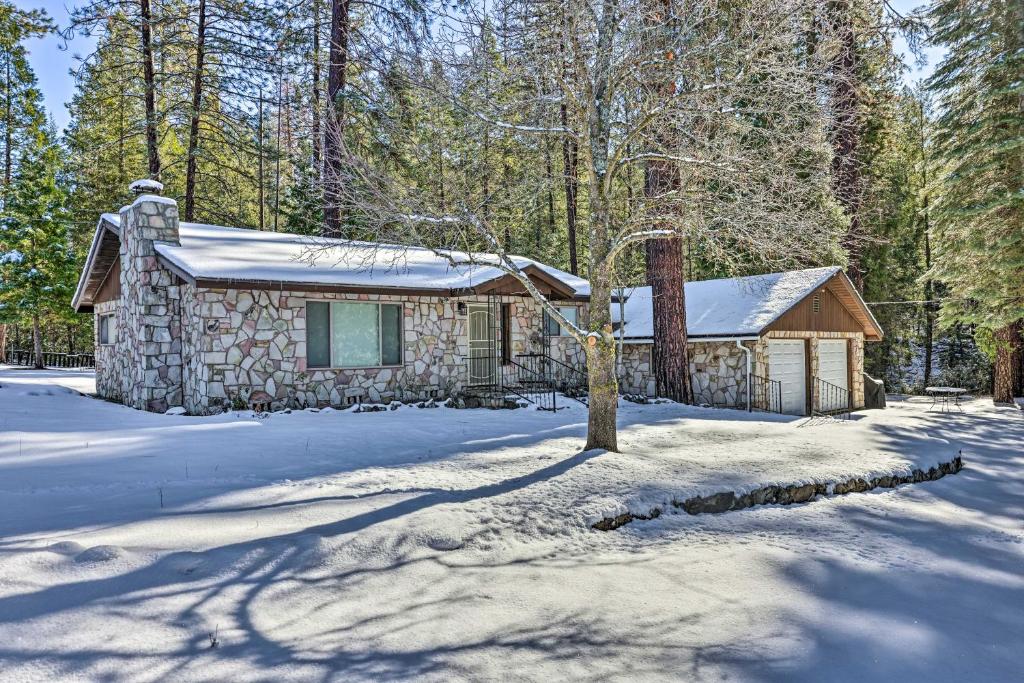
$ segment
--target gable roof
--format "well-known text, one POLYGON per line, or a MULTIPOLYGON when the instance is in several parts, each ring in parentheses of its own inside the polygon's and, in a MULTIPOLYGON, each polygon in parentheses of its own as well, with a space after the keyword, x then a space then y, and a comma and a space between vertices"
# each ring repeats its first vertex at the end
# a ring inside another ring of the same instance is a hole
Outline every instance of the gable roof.
MULTIPOLYGON (((882 338, 881 327, 840 267, 833 266, 744 277, 687 282, 685 286, 688 337, 753 337, 761 334, 783 315, 820 288, 827 285, 834 288, 838 298, 863 327, 866 339, 875 340, 882 338)), ((650 286, 621 290, 621 295, 627 298, 625 304, 624 338, 639 341, 653 339, 653 304, 650 286)), ((620 305, 613 303, 611 309, 613 323, 619 323, 620 305)))
MULTIPOLYGON (((456 263, 429 249, 377 243, 351 241, 182 222, 179 226, 179 244, 156 243, 155 249, 162 262, 185 281, 206 286, 317 290, 322 289, 434 293, 445 296, 485 292, 512 278, 507 272, 486 262, 497 262, 496 255, 445 251, 456 263)), ((563 299, 587 299, 590 293, 589 281, 526 257, 512 256, 513 261, 529 276, 563 299)), ((87 275, 91 268, 93 249, 75 297, 76 308, 89 305, 88 292, 90 284, 97 287, 103 275, 87 275)), ((103 230, 119 235, 120 217, 116 214, 103 214, 93 246, 103 243, 103 230)))

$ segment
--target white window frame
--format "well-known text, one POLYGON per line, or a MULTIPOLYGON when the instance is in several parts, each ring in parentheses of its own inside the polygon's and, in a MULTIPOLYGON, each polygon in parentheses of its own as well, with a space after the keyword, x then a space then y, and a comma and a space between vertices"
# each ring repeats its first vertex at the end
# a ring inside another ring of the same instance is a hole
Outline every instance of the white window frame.
POLYGON ((97 333, 97 345, 102 346, 112 346, 117 344, 116 313, 105 313, 96 315, 97 333))
MULTIPOLYGON (((403 302, 314 299, 305 301, 306 320, 308 321, 308 304, 314 303, 327 305, 328 347, 330 362, 328 366, 313 366, 309 364, 308 355, 308 346, 306 356, 307 368, 311 370, 325 370, 332 371, 366 369, 376 369, 399 368, 404 367, 405 319, 403 302), (383 361, 383 343, 381 311, 383 305, 398 306, 400 315, 399 336, 399 350, 400 362, 396 364, 352 365, 340 365, 336 363, 333 352, 333 346, 330 342, 333 323, 331 304, 375 305, 377 309, 378 333, 378 357, 383 361)), ((306 332, 306 341, 308 345, 310 331, 307 323, 306 332)))

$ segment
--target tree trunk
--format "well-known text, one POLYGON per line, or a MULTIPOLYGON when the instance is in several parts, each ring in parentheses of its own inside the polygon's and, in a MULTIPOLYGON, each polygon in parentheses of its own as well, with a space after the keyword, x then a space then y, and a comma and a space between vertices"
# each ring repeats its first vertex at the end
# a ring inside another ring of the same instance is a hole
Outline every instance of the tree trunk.
POLYGON ((41 325, 38 312, 33 315, 33 339, 34 365, 35 369, 44 369, 43 356, 43 349, 41 325))
MULTIPOLYGON (((586 352, 588 373, 588 432, 585 450, 600 449, 617 452, 617 412, 618 390, 616 371, 616 358, 614 338, 609 330, 599 338, 589 337, 596 343, 587 346, 586 352)), ((609 299, 606 309, 611 305, 609 299)))
POLYGON ((618 387, 615 369, 615 344, 611 323, 611 294, 615 265, 610 243, 612 216, 611 206, 612 198, 605 174, 608 167, 611 130, 612 100, 608 75, 612 58, 616 14, 614 0, 603 0, 594 68, 593 106, 589 108, 587 125, 589 150, 590 256, 591 297, 587 325, 589 332, 586 349, 589 397, 587 449, 601 449, 617 451, 617 411, 618 387))
POLYGON ((199 137, 201 100, 202 96, 205 49, 206 14, 206 0, 199 0, 198 11, 198 22, 196 52, 196 63, 193 82, 191 122, 187 154, 186 185, 184 219, 190 222, 194 220, 197 165, 197 150, 199 137))
POLYGON ((263 109, 263 92, 261 87, 259 91, 258 108, 257 145, 258 161, 257 170, 258 220, 259 230, 263 231, 265 226, 264 167, 264 162, 263 145, 264 135, 263 124, 264 120, 263 109))
MULTIPOLYGON (((693 393, 689 365, 689 353, 686 328, 684 261, 681 238, 647 240, 646 245, 646 267, 648 282, 652 289, 653 323, 654 340, 652 361, 658 395, 682 403, 693 403, 693 393)), ((647 176, 652 175, 650 167, 647 176)))
POLYGON ((342 221, 339 192, 337 188, 342 170, 342 147, 344 131, 344 97, 350 26, 349 0, 332 0, 331 35, 329 54, 326 133, 324 143, 324 236, 342 236, 342 221))
POLYGON ((850 3, 844 0, 830 3, 827 10, 831 24, 839 39, 839 49, 833 62, 833 90, 835 113, 835 124, 833 132, 833 171, 836 196, 850 221, 850 226, 842 243, 850 261, 846 272, 858 290, 863 293, 864 281, 861 259, 862 240, 860 212, 861 198, 861 176, 858 156, 860 144, 859 96, 856 58, 857 42, 850 3))
MULTIPOLYGON (((578 181, 577 173, 578 157, 577 145, 571 136, 564 136, 562 144, 566 211, 566 222, 569 263, 569 271, 574 275, 578 275, 579 270, 578 264, 576 228, 577 222, 577 203, 578 181)), ((568 126, 566 105, 561 105, 562 126, 568 126)))
POLYGON ((1015 391, 1020 389, 1024 381, 1021 377, 1022 367, 1022 357, 1024 357, 1024 340, 1021 335, 1021 320, 1004 326, 996 331, 994 335, 996 342, 996 358, 994 368, 994 377, 993 400, 997 403, 1012 403, 1015 391))
MULTIPOLYGON (((647 280, 652 289, 653 325, 653 354, 652 362, 658 395, 682 403, 693 403, 693 395, 690 375, 686 327, 684 259, 682 237, 667 239, 652 239, 645 243, 647 280)), ((644 177, 644 192, 646 197, 654 200, 668 193, 681 190, 679 172, 675 163, 662 160, 653 160, 646 163, 644 177)), ((651 54, 668 64, 674 60, 671 38, 664 28, 671 13, 671 4, 666 0, 658 0, 650 19, 658 27, 650 45, 651 54)), ((652 88, 666 100, 676 95, 676 83, 656 69, 652 69, 652 88)), ((660 143, 671 149, 671 130, 654 131, 660 143)), ((651 227, 668 228, 672 226, 657 225, 651 227)))
POLYGON ((321 118, 320 85, 321 76, 320 71, 320 0, 313 0, 312 71, 311 112, 313 147, 313 161, 314 173, 319 174, 319 169, 322 159, 321 118))
MULTIPOLYGON (((925 341, 924 386, 926 387, 930 385, 933 359, 935 316, 935 306, 932 302, 934 291, 933 281, 929 278, 925 283, 924 293, 926 302, 924 306, 925 318, 925 341)), ((930 238, 926 221, 925 242, 926 269, 931 269, 931 259, 930 238)), ((927 196, 925 200, 927 208, 927 196)))
POLYGON ((7 325, 0 323, 0 364, 7 360, 6 352, 7 354, 7 325))
POLYGON ((5 116, 5 139, 4 162, 4 182, 5 186, 10 184, 12 171, 12 128, 13 124, 12 117, 12 95, 11 90, 12 86, 10 68, 11 55, 8 52, 5 56, 6 85, 5 116))
MULTIPOLYGON (((569 271, 574 275, 578 275, 578 263, 576 231, 577 217, 578 171, 578 149, 576 140, 572 136, 566 135, 562 137, 563 171, 566 208, 566 220, 569 266, 569 271)), ((564 98, 560 106, 560 123, 563 128, 568 128, 568 110, 564 98)), ((560 41, 560 50, 562 54, 562 69, 563 79, 568 79, 568 66, 565 59, 565 44, 560 41)))
POLYGON ((142 53, 143 61, 145 96, 146 140, 148 157, 148 165, 150 177, 154 179, 159 179, 161 168, 158 147, 157 120, 155 101, 155 75, 152 46, 151 27, 152 20, 149 0, 140 0, 142 53))

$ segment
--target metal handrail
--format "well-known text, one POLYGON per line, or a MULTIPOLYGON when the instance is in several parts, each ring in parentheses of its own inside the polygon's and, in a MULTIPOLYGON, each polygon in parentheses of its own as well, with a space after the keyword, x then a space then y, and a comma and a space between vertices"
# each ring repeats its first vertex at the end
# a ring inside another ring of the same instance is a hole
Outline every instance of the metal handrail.
POLYGON ((586 375, 566 364, 542 353, 517 354, 512 360, 497 355, 472 357, 470 361, 489 371, 491 381, 474 383, 467 388, 472 391, 490 391, 514 395, 536 405, 542 409, 553 411, 558 410, 557 397, 560 393, 583 404, 587 404, 586 375))
POLYGON ((781 381, 771 379, 758 375, 751 375, 751 398, 750 411, 757 410, 782 414, 782 386, 781 381))
POLYGON ((851 410, 851 394, 850 390, 828 382, 817 377, 813 377, 812 415, 828 415, 842 419, 849 419, 851 410))
POLYGON ((542 353, 531 353, 527 354, 518 354, 515 358, 523 358, 538 362, 543 366, 545 376, 548 377, 554 388, 566 396, 586 405, 589 388, 589 383, 587 373, 569 364, 542 353))

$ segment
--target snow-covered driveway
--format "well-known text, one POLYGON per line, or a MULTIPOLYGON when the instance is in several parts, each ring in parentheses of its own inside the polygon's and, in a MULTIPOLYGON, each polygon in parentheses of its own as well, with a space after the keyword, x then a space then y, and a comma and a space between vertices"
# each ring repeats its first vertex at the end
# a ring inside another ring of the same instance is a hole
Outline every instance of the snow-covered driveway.
POLYGON ((976 400, 963 416, 927 413, 921 403, 900 404, 838 424, 664 405, 622 406, 621 454, 580 453, 586 414, 582 406, 561 412, 421 410, 200 418, 152 415, 70 393, 61 386, 87 389, 88 375, 0 369, 0 680, 219 680, 497 679, 1014 680, 1024 666, 1024 413, 976 400), (721 515, 670 515, 603 533, 587 528, 595 515, 728 488, 869 474, 947 460, 962 448, 967 469, 952 477, 898 489, 823 499, 803 506, 758 508, 721 515))

